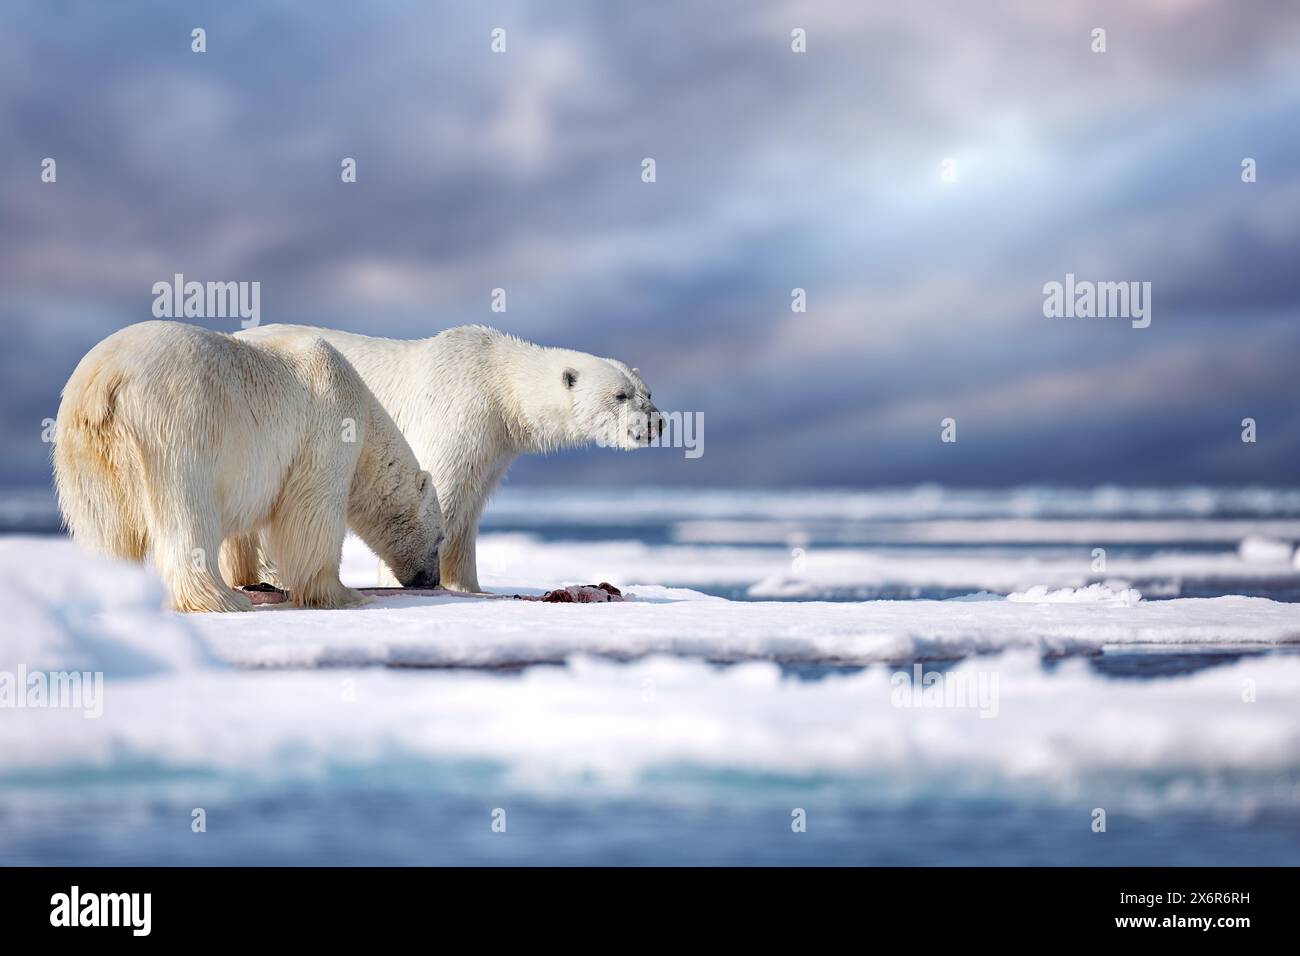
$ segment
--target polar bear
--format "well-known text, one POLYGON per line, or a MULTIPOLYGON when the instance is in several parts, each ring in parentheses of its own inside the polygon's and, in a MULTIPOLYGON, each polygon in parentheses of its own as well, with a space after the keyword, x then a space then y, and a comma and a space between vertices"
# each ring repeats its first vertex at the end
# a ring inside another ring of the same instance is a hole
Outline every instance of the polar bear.
POLYGON ((442 587, 480 593, 475 556, 477 528, 485 502, 519 453, 539 453, 593 443, 628 449, 644 447, 663 431, 664 421, 638 371, 618 361, 572 350, 539 346, 485 326, 459 326, 423 340, 393 340, 313 327, 276 324, 236 332, 236 337, 252 342, 291 334, 307 339, 322 338, 336 347, 353 365, 409 441, 422 467, 432 472, 442 509, 446 540, 441 559, 442 587))
POLYGON ((150 553, 169 591, 172 608, 182 611, 252 610, 249 597, 228 587, 257 582, 257 545, 273 561, 292 602, 302 607, 344 607, 366 600, 339 580, 341 550, 348 523, 386 562, 405 585, 437 584, 442 520, 433 483, 392 421, 348 362, 327 342, 303 336, 267 337, 256 344, 179 322, 149 321, 123 328, 98 344, 81 360, 64 389, 55 428, 54 472, 61 512, 74 539, 97 551, 138 562, 150 553))

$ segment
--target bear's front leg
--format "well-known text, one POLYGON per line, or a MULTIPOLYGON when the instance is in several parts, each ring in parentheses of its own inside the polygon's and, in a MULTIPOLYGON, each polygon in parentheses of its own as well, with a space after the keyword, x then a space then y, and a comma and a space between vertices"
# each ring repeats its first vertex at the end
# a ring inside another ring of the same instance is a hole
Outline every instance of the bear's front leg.
POLYGON ((338 609, 363 605, 369 603, 370 599, 358 591, 342 584, 339 579, 337 566, 324 568, 301 583, 296 591, 290 590, 288 598, 289 602, 297 607, 317 609, 338 609))
POLYGON ((468 529, 455 528, 448 531, 442 547, 440 558, 440 571, 441 587, 449 590, 468 593, 485 593, 478 583, 476 564, 476 526, 468 529))
POLYGON ((341 552, 346 531, 346 491, 337 487, 328 474, 288 480, 278 509, 264 527, 262 535, 267 557, 277 570, 283 588, 288 591, 290 604, 305 608, 342 608, 368 603, 369 599, 357 591, 342 584, 339 577, 341 552))
POLYGON ((238 588, 248 585, 256 585, 261 583, 259 555, 259 540, 255 533, 235 535, 228 538, 222 543, 219 559, 219 566, 222 577, 231 587, 238 588))

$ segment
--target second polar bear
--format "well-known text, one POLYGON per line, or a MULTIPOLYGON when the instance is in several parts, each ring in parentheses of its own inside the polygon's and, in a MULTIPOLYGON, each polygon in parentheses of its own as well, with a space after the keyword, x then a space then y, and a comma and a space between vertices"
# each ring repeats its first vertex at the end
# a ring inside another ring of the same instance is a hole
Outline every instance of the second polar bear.
POLYGON ((256 345, 194 326, 153 320, 124 328, 99 343, 81 360, 65 387, 55 428, 54 470, 61 511, 74 539, 96 550, 133 561, 152 555, 177 611, 251 610, 249 598, 231 587, 258 582, 257 540, 275 565, 294 605, 339 608, 366 600, 338 580, 342 546, 348 524, 391 566, 404 585, 429 586, 437 584, 442 520, 432 480, 355 370, 328 342, 299 336, 267 337, 256 345))
POLYGON ((307 326, 271 325, 238 332, 235 336, 252 342, 291 334, 305 338, 322 338, 336 347, 355 367, 409 441, 422 466, 432 473, 442 509, 446 540, 441 559, 442 585, 451 590, 481 592, 476 569, 476 531, 486 501, 518 454, 544 452, 593 443, 628 449, 647 447, 663 429, 663 419, 638 371, 618 361, 567 349, 542 347, 483 326, 460 326, 423 340, 393 340, 307 326))

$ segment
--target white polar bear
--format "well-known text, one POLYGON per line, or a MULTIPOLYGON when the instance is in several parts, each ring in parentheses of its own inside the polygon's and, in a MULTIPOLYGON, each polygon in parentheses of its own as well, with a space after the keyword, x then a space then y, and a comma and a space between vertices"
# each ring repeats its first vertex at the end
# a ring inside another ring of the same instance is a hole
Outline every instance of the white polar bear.
POLYGON ((460 326, 423 340, 393 340, 305 326, 271 325, 240 331, 235 337, 251 341, 291 334, 330 341, 354 366, 412 445, 422 467, 432 473, 442 509, 446 542, 442 552, 441 575, 443 588, 480 593, 475 556, 477 528, 485 502, 519 453, 540 453, 592 443, 630 449, 648 446, 665 424, 638 370, 614 360, 565 349, 542 347, 484 326, 460 326))
POLYGON ((65 387, 55 425, 54 472, 61 511, 74 539, 98 551, 137 562, 150 553, 169 591, 173 609, 184 611, 251 610, 249 597, 228 587, 257 582, 257 540, 275 565, 292 603, 305 607, 343 607, 366 600, 338 580, 341 551, 348 523, 393 569, 402 582, 417 586, 437 584, 442 519, 433 484, 394 424, 347 361, 329 344, 306 336, 267 337, 256 345, 198 327, 152 320, 128 327, 99 342, 80 362, 65 387))

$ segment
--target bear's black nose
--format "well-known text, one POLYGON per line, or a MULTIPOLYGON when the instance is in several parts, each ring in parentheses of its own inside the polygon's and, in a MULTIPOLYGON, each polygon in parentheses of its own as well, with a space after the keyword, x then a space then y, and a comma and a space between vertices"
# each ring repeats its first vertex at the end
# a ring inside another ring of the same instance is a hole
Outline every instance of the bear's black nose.
POLYGON ((422 569, 403 583, 403 587, 418 589, 433 589, 439 587, 439 574, 436 570, 432 572, 422 569))

